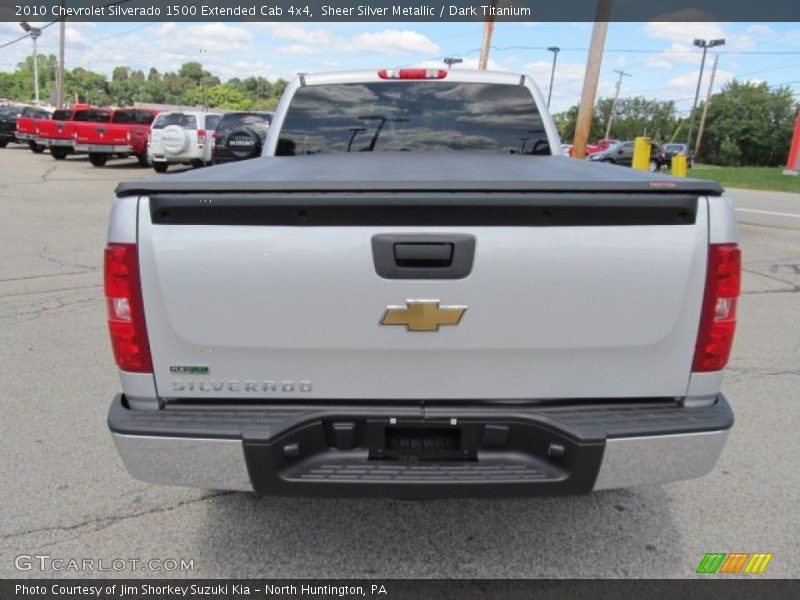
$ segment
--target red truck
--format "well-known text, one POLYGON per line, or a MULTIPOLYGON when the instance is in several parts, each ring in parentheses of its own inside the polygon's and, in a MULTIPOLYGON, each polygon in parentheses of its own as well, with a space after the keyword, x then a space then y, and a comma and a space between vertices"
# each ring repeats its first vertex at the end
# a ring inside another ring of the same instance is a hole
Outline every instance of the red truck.
POLYGON ((88 153, 91 164, 97 167, 103 166, 111 156, 125 157, 135 156, 141 166, 147 166, 147 143, 151 125, 158 111, 149 109, 126 108, 114 110, 108 123, 88 123, 78 122, 73 125, 74 151, 88 153))
POLYGON ((27 106, 17 118, 15 136, 16 140, 20 143, 27 142, 31 151, 38 154, 43 152, 45 147, 36 143, 38 123, 50 120, 51 116, 50 112, 45 110, 27 106))
POLYGON ((40 123, 38 129, 37 143, 50 149, 50 153, 55 159, 60 160, 71 154, 75 153, 74 127, 78 122, 101 123, 110 121, 112 111, 108 109, 93 107, 86 105, 76 105, 69 109, 60 109, 54 112, 51 120, 40 123))

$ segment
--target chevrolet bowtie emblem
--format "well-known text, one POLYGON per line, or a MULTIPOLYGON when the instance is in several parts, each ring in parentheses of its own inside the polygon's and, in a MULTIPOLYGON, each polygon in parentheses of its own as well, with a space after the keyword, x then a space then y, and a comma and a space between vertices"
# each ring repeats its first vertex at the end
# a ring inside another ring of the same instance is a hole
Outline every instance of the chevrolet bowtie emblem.
POLYGON ((457 325, 460 321, 467 308, 466 306, 440 306, 439 300, 408 300, 405 306, 388 306, 381 321, 380 325, 405 325, 408 331, 437 331, 441 325, 457 325))

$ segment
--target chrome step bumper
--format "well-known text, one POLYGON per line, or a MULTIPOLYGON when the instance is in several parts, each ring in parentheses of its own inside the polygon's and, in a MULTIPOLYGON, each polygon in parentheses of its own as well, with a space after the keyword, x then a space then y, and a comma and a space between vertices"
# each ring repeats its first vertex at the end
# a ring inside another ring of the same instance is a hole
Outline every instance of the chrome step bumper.
POLYGON ((170 407, 157 411, 131 410, 118 395, 109 412, 109 425, 118 451, 131 476, 147 482, 215 489, 255 491, 264 494, 439 497, 448 496, 499 496, 586 493, 591 491, 701 477, 713 468, 726 442, 734 418, 726 399, 720 395, 711 407, 685 408, 673 402, 652 401, 609 403, 590 402, 574 406, 445 405, 427 406, 422 413, 419 406, 339 406, 235 408, 170 407), (406 423, 415 428, 434 424, 463 430, 463 445, 476 450, 470 461, 376 460, 374 448, 382 446, 381 430, 406 423), (353 424, 352 434, 343 445, 332 428, 334 423, 353 424), (500 432, 500 440, 486 434, 488 428, 500 432))

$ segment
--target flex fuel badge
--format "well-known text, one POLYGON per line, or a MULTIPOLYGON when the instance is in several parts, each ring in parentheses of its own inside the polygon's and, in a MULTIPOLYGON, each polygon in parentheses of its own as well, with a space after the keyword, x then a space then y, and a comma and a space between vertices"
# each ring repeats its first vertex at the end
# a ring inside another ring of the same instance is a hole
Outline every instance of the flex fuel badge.
POLYGON ((190 366, 178 365, 176 366, 170 366, 170 372, 174 374, 205 375, 209 373, 209 368, 206 366, 190 366))

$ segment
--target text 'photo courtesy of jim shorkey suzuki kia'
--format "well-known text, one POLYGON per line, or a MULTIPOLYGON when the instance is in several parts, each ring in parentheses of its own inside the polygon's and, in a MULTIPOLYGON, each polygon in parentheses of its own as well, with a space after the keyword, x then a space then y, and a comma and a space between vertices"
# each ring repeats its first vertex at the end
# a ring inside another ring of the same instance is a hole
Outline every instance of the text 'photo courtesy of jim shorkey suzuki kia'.
POLYGON ((421 497, 566 494, 699 477, 713 469, 734 419, 720 386, 733 340, 740 283, 740 260, 733 206, 717 183, 567 159, 538 87, 525 75, 472 70, 398 69, 298 76, 288 87, 272 117, 260 158, 172 176, 121 183, 112 211, 104 263, 108 321, 122 385, 107 420, 121 459, 132 476, 150 482, 274 494, 421 497))

